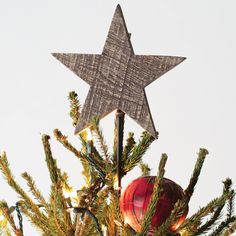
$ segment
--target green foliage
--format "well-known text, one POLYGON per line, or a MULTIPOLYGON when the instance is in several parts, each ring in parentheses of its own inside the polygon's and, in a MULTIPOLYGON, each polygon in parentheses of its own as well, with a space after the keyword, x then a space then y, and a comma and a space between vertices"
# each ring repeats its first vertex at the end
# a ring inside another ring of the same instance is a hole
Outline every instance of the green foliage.
POLYGON ((31 176, 26 172, 25 172, 21 174, 23 175, 22 176, 27 182, 27 184, 29 188, 29 190, 33 195, 39 204, 40 204, 45 207, 47 206, 46 200, 44 198, 39 190, 40 189, 37 189, 35 182, 31 176))
MULTIPOLYGON (((143 156, 146 152, 150 146, 153 141, 155 140, 149 133, 145 131, 142 135, 141 138, 138 143, 134 146, 132 148, 129 154, 126 159, 123 160, 123 175, 127 174, 130 171, 136 166, 139 164, 142 159, 143 156)), ((133 145, 133 143, 131 144, 133 145)))
MULTIPOLYGON (((22 173, 22 177, 26 180, 32 194, 36 198, 37 204, 31 198, 18 184, 15 180, 10 170, 9 164, 5 153, 0 159, 0 167, 3 174, 5 178, 8 183, 18 194, 20 198, 19 205, 21 212, 28 218, 31 223, 43 233, 50 235, 67 235, 65 236, 73 235, 74 231, 72 227, 72 222, 71 222, 69 213, 67 211, 66 202, 62 194, 61 180, 61 176, 60 171, 57 167, 56 162, 52 157, 51 151, 49 143, 49 136, 44 135, 42 139, 45 151, 46 160, 48 167, 52 184, 51 188, 50 201, 46 203, 46 201, 37 188, 31 176, 26 173, 22 173), (43 211, 40 209, 43 208, 43 211)), ((16 234, 16 229, 13 222, 14 222, 13 218, 7 217, 9 224, 11 221, 11 228, 16 235, 21 235, 20 233, 16 234)))
MULTIPOLYGON (((19 200, 18 204, 21 211, 42 235, 47 236, 92 236, 102 235, 100 229, 106 228, 108 236, 120 235, 121 236, 146 236, 150 228, 151 222, 162 188, 161 186, 165 171, 164 169, 167 159, 167 155, 163 153, 159 166, 157 176, 155 180, 153 192, 142 225, 142 230, 138 234, 125 223, 119 205, 119 192, 116 188, 116 173, 117 135, 114 136, 114 142, 112 156, 109 151, 97 117, 93 117, 90 128, 95 141, 88 141, 86 135, 80 135, 81 149, 79 150, 69 142, 67 136, 63 135, 58 129, 54 129, 54 136, 65 148, 75 155, 82 164, 83 168, 83 175, 87 183, 77 192, 76 202, 74 202, 74 209, 77 209, 76 214, 68 212, 72 205, 71 199, 64 196, 63 189, 70 189, 67 173, 63 173, 58 166, 56 160, 53 156, 50 144, 50 136, 46 135, 42 135, 42 141, 51 184, 49 199, 45 198, 37 187, 33 177, 26 172, 22 174, 29 188, 29 193, 22 189, 13 176, 5 152, 0 158, 0 169, 6 181, 15 191, 19 195, 19 200)), ((208 153, 207 149, 200 149, 194 169, 188 185, 185 191, 185 197, 182 201, 177 201, 170 215, 162 225, 154 229, 154 236, 190 236, 205 235, 212 236, 229 235, 236 230, 236 218, 234 212, 235 193, 231 188, 233 182, 229 179, 225 179, 224 184, 223 192, 220 197, 216 198, 200 209, 186 220, 176 232, 169 232, 169 228, 186 208, 194 192, 205 158, 208 153), (222 216, 226 209, 226 216, 222 216)), ((121 164, 121 172, 123 176, 139 165, 143 175, 149 175, 150 169, 148 165, 142 162, 142 158, 152 143, 155 139, 147 132, 143 132, 140 140, 136 143, 133 133, 129 133, 123 148, 121 164)), ((5 201, 0 201, 0 208, 8 222, 8 226, 0 227, 0 234, 11 235, 24 236, 14 220, 13 213, 16 207, 9 207, 5 201)), ((80 113, 80 106, 76 92, 71 92, 68 97, 70 101, 70 115, 73 121, 73 125, 77 124, 80 113)), ((115 134, 117 133, 117 122, 115 122, 115 134)), ((123 137, 123 126, 122 128, 122 139, 123 137)))
POLYGON ((123 158, 122 156, 123 161, 127 159, 129 156, 136 143, 134 137, 134 133, 130 132, 128 133, 128 137, 126 141, 126 145, 125 145, 123 153, 123 158))
POLYGON ((72 117, 73 122, 73 126, 77 126, 75 125, 77 124, 79 119, 81 106, 79 100, 78 101, 78 96, 76 92, 74 91, 73 91, 69 93, 68 98, 70 102, 70 114, 69 112, 71 119, 72 117))
POLYGON ((100 119, 98 117, 94 116, 91 120, 91 131, 94 133, 101 152, 104 157, 104 158, 108 163, 110 160, 110 156, 108 151, 108 147, 105 140, 102 130, 99 124, 100 123, 100 119))
POLYGON ((142 161, 139 163, 139 167, 141 170, 141 174, 142 172, 141 176, 149 176, 150 174, 151 169, 149 168, 148 164, 147 164, 142 161))
MULTIPOLYGON (((195 236, 200 235, 207 232, 212 229, 212 227, 218 223, 218 221, 221 217, 222 210, 224 209, 225 203, 224 201, 224 203, 216 207, 213 214, 212 215, 204 224, 199 227, 198 227, 197 231, 193 234, 195 236)), ((229 193, 232 183, 231 179, 227 178, 223 183, 224 183, 224 186, 223 193, 229 193)), ((233 209, 232 208, 231 203, 233 200, 234 194, 231 195, 229 199, 229 205, 228 209, 227 218, 231 218, 233 213, 233 209)), ((216 232, 216 228, 214 231, 216 232)))
POLYGON ((185 191, 186 198, 187 202, 189 202, 194 191, 194 188, 198 180, 198 178, 200 174, 202 167, 204 163, 205 158, 208 153, 209 152, 205 149, 201 148, 198 154, 198 158, 195 165, 193 173, 188 186, 185 191))
POLYGON ((168 158, 166 154, 163 154, 160 162, 157 176, 154 183, 153 192, 146 212, 145 215, 142 225, 141 233, 137 236, 146 236, 150 229, 151 222, 156 210, 156 206, 160 196, 162 189, 161 184, 162 186, 162 180, 164 176, 165 170, 165 166, 167 159, 168 158))

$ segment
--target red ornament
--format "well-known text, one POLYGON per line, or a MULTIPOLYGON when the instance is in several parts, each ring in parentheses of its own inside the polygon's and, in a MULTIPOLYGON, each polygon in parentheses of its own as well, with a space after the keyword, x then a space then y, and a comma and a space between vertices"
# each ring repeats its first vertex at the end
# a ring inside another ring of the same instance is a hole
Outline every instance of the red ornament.
MULTIPOLYGON (((123 215, 125 223, 129 224, 136 232, 141 232, 141 225, 145 215, 149 201, 153 191, 154 182, 156 177, 154 176, 146 176, 137 179, 133 181, 128 185, 126 189, 122 194, 120 201, 120 205, 121 211, 123 215)), ((171 180, 163 177, 162 186, 162 191, 159 199, 156 206, 156 211, 152 219, 152 228, 160 226, 170 215, 175 203, 180 199, 183 199, 184 195, 183 189, 177 184, 171 180)), ((187 208, 181 215, 177 221, 170 227, 169 231, 176 231, 186 218, 188 212, 187 208)))

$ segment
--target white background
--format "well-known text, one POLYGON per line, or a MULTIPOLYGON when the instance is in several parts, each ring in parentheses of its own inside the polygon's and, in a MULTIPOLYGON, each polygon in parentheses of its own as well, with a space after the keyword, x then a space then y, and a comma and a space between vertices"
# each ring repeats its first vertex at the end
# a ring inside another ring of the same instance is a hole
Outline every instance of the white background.
MULTIPOLYGON (((79 146, 79 141, 73 134, 74 130, 68 115, 69 105, 67 98, 69 91, 76 90, 82 103, 85 99, 89 86, 50 55, 54 52, 101 53, 116 5, 120 3, 125 17, 128 29, 132 34, 131 40, 136 54, 180 56, 186 56, 187 60, 148 86, 146 91, 155 124, 160 134, 158 140, 154 143, 143 159, 151 165, 153 175, 155 176, 161 153, 166 152, 169 157, 166 169, 166 177, 170 178, 186 188, 193 169, 199 148, 204 147, 208 149, 210 154, 206 160, 201 176, 190 205, 190 215, 213 198, 222 193, 222 180, 229 176, 236 182, 235 163, 235 152, 236 116, 235 107, 236 95, 235 91, 236 47, 236 2, 232 0, 225 1, 219 0, 188 0, 170 1, 153 0, 145 1, 133 0, 119 1, 109 0, 97 1, 93 0, 73 1, 43 0, 39 1, 25 0, 6 1, 0 0, 0 147, 0 151, 6 150, 15 178, 27 189, 19 174, 25 171, 31 173, 42 192, 47 196, 49 192, 50 181, 44 160, 44 156, 40 135, 46 133, 52 136, 53 128, 60 128, 69 138, 75 146, 79 146)), ((79 161, 52 138, 53 153, 61 168, 69 173, 71 182, 75 188, 79 188, 83 182, 79 161)), ((0 199, 6 199, 11 206, 17 201, 16 195, 1 177, 0 182, 0 199)), ((111 145, 114 114, 110 114, 102 123, 107 142, 111 145)), ((135 122, 126 117, 126 133, 133 130, 138 138, 142 130, 135 122)), ((24 218, 25 236, 40 235, 24 218)), ((136 169, 124 182, 125 185, 140 174, 136 169)))

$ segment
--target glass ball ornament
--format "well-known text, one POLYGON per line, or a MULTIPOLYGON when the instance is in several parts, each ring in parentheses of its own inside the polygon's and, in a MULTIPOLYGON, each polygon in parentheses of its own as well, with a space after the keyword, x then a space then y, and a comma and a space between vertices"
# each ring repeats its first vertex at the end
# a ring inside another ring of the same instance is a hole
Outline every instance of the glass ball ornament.
MULTIPOLYGON (((133 180, 122 193, 120 200, 120 208, 124 218, 125 223, 127 224, 137 232, 141 232, 141 227, 153 190, 154 183, 156 176, 146 176, 133 180)), ((153 229, 161 225, 170 215, 173 209, 176 202, 184 198, 184 192, 182 188, 172 180, 163 177, 162 184, 162 191, 156 206, 156 210, 154 215, 152 219, 149 235, 153 235, 152 234, 153 229)), ((184 221, 187 215, 188 211, 188 207, 182 212, 180 212, 179 217, 176 222, 173 223, 168 231, 172 232, 176 231, 179 227, 184 221)))

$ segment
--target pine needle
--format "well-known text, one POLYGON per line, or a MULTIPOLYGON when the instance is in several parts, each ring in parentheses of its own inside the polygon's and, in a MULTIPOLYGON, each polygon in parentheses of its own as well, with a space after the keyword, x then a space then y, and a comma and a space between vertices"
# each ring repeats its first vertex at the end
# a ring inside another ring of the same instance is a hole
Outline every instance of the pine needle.
MULTIPOLYGON (((214 225, 216 224, 218 219, 220 218, 221 214, 222 211, 225 205, 225 201, 224 203, 218 206, 215 210, 213 214, 210 219, 205 222, 202 226, 198 227, 198 228, 197 232, 193 234, 193 236, 202 235, 202 234, 207 232, 211 230, 214 225)), ((232 183, 231 179, 227 178, 223 183, 224 183, 224 186, 223 193, 229 193, 232 183)), ((233 208, 229 207, 228 212, 228 218, 231 218, 232 214, 232 209, 233 208)), ((231 196, 229 200, 229 205, 231 205, 230 203, 234 196, 234 195, 231 196)))
POLYGON ((103 155, 106 162, 109 162, 109 156, 108 147, 105 140, 102 130, 99 124, 100 123, 100 119, 97 117, 95 116, 91 118, 91 126, 92 124, 91 130, 94 134, 95 133, 96 138, 99 145, 99 147, 103 155))
POLYGON ((225 231, 222 236, 227 236, 232 235, 235 231, 236 233, 236 219, 234 216, 234 221, 233 219, 231 226, 230 224, 230 228, 229 226, 225 231))
POLYGON ((23 174, 22 172, 22 176, 27 182, 28 187, 29 185, 30 191, 38 202, 44 206, 46 207, 47 206, 47 202, 46 201, 39 190, 40 189, 37 189, 35 182, 31 176, 26 172, 24 172, 23 174))
POLYGON ((205 158, 208 153, 209 152, 205 149, 201 148, 198 154, 198 158, 196 163, 194 169, 193 173, 188 186, 185 191, 186 201, 189 202, 194 191, 195 186, 198 180, 198 178, 200 174, 205 158))
POLYGON ((71 91, 73 92, 70 92, 68 96, 68 100, 70 101, 70 114, 69 112, 71 119, 72 117, 73 122, 73 126, 77 126, 76 125, 78 122, 80 115, 80 111, 81 107, 80 102, 79 102, 77 93, 75 91, 71 91))
POLYGON ((139 164, 140 170, 141 168, 141 174, 142 172, 141 176, 149 176, 150 174, 151 169, 149 168, 148 164, 145 163, 141 161, 139 164))
POLYGON ((15 180, 11 172, 8 161, 6 155, 6 153, 2 153, 4 154, 0 157, 0 168, 8 184, 18 193, 22 200, 26 203, 28 208, 36 215, 37 215, 41 222, 43 222, 47 221, 47 219, 45 215, 41 212, 40 211, 38 207, 26 193, 19 185, 15 180))
POLYGON ((229 199, 232 194, 232 192, 228 192, 230 193, 223 193, 221 197, 213 199, 213 200, 209 202, 206 206, 201 208, 193 215, 189 218, 185 220, 185 222, 181 225, 180 230, 185 228, 186 227, 188 231, 193 233, 197 232, 197 228, 201 222, 201 221, 203 218, 204 217, 211 213, 219 206, 223 204, 229 199))
POLYGON ((57 140, 67 149, 73 153, 74 153, 75 156, 80 159, 80 158, 84 158, 81 156, 81 152, 79 151, 74 147, 72 145, 67 139, 67 136, 63 135, 59 129, 55 129, 54 131, 54 135, 57 140))
POLYGON ((124 175, 133 169, 141 160, 143 156, 146 152, 150 146, 153 141, 155 140, 149 133, 145 131, 142 136, 141 139, 138 144, 133 147, 132 151, 128 157, 124 161, 123 175, 124 175))
POLYGON ((62 184, 62 175, 60 170, 57 166, 56 160, 53 158, 49 141, 50 137, 50 136, 46 135, 42 135, 42 140, 44 148, 45 153, 46 161, 50 175, 51 180, 52 184, 51 188, 52 190, 52 194, 51 203, 53 207, 54 216, 55 222, 60 222, 63 227, 63 231, 66 234, 71 231, 72 227, 72 222, 70 216, 70 215, 67 211, 67 203, 63 195, 62 184), (55 208, 57 212, 58 210, 60 214, 55 213, 55 208))
POLYGON ((123 161, 127 159, 130 154, 136 143, 134 138, 134 134, 133 132, 129 132, 128 137, 126 140, 126 144, 123 151, 123 158, 122 156, 123 161))
POLYGON ((215 236, 230 235, 236 230, 235 226, 231 225, 231 223, 235 222, 233 221, 236 221, 236 217, 234 216, 230 218, 227 218, 225 221, 221 222, 219 226, 214 230, 212 234, 209 235, 211 236, 215 236))
POLYGON ((156 178, 154 183, 153 192, 146 211, 145 216, 143 220, 141 232, 137 235, 140 236, 146 236, 148 232, 150 229, 151 222, 156 210, 156 206, 160 196, 162 190, 161 186, 163 177, 164 177, 165 169, 164 169, 167 159, 168 158, 166 154, 162 154, 161 160, 159 164, 158 174, 156 178))
POLYGON ((41 221, 37 214, 34 214, 29 210, 24 202, 23 201, 20 207, 22 213, 28 218, 29 222, 31 222, 33 226, 37 229, 42 233, 44 233, 48 235, 56 236, 53 232, 57 233, 57 231, 53 224, 52 224, 50 219, 44 222, 41 221))

